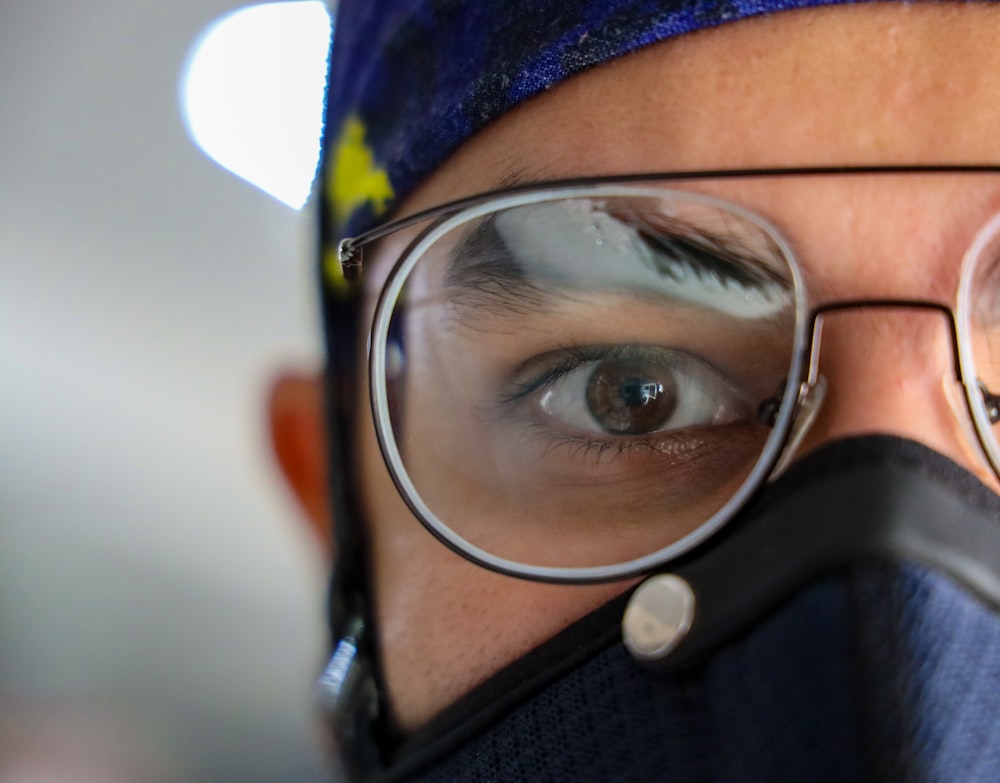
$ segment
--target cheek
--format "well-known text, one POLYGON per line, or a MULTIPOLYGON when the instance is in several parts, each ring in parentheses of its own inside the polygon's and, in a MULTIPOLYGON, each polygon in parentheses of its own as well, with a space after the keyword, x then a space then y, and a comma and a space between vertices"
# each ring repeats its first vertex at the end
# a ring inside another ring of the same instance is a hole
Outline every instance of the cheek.
POLYGON ((362 441, 364 503, 373 528, 373 564, 375 575, 376 620, 382 655, 382 671, 395 717, 403 731, 413 730, 494 673, 627 588, 630 582, 591 586, 565 586, 534 583, 498 575, 467 562, 435 540, 409 512, 398 495, 382 463, 370 426, 362 441))

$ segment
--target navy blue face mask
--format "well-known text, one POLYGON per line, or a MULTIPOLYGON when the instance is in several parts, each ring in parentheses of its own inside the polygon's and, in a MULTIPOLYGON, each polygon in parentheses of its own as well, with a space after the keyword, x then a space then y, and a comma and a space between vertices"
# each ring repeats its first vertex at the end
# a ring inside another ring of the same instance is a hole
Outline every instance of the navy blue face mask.
POLYGON ((671 568, 695 596, 690 628, 672 651, 656 663, 640 662, 622 644, 621 620, 631 592, 598 609, 490 679, 414 735, 399 741, 383 733, 371 777, 388 781, 662 781, 694 783, 887 780, 932 782, 997 780, 1000 763, 1000 498, 955 464, 923 446, 896 438, 874 436, 835 442, 791 467, 717 537, 671 568))

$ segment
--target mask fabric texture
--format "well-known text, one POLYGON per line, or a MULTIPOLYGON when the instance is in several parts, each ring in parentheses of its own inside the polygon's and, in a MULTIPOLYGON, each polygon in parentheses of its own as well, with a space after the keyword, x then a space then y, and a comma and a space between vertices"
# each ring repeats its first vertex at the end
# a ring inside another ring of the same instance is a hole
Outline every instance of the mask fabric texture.
MULTIPOLYGON (((625 598, 611 602, 496 676, 403 746, 387 779, 414 781, 666 781, 671 783, 905 781, 932 783, 997 780, 1000 768, 1000 614, 946 574, 913 561, 885 559, 862 561, 811 581, 775 611, 698 662, 676 671, 656 671, 633 660, 616 634, 625 598), (532 678, 542 684, 516 704, 477 724, 477 714, 490 713, 492 700, 532 678), (577 662, 566 662, 600 637, 609 640, 577 662), (547 668, 560 673, 542 683, 538 673, 547 668)), ((939 477, 941 462, 951 467, 942 480, 957 498, 968 498, 971 476, 932 452, 904 443, 908 465, 916 454, 927 454, 926 470, 939 477)), ((978 484, 974 507, 1000 521, 1000 499, 978 484)), ((868 439, 892 458, 898 440, 868 439)), ((836 455, 848 465, 851 444, 836 455)), ((926 481, 926 472, 915 470, 914 481, 926 481)), ((873 515, 893 514, 883 508, 873 515)))

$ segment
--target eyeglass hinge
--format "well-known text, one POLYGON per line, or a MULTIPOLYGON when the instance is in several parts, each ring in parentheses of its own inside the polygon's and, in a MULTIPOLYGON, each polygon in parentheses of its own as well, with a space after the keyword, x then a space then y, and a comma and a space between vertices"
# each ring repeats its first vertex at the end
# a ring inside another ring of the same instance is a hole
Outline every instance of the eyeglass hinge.
POLYGON ((343 238, 338 244, 337 251, 338 259, 342 266, 352 259, 355 253, 354 244, 352 238, 343 238))

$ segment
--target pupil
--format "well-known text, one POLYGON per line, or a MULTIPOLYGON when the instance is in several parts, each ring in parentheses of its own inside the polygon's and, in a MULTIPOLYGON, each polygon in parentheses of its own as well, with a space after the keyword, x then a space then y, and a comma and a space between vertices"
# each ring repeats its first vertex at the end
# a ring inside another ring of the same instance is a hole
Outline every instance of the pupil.
POLYGON ((668 372, 657 373, 640 362, 632 360, 615 360, 602 363, 596 367, 588 380, 587 391, 587 401, 590 414, 601 428, 610 433, 628 435, 648 433, 657 429, 670 417, 676 406, 676 386, 668 372))
POLYGON ((623 381, 621 392, 622 402, 626 407, 635 408, 654 402, 658 394, 662 393, 662 385, 657 382, 638 377, 630 377, 623 381))

